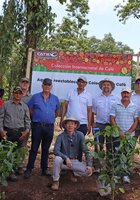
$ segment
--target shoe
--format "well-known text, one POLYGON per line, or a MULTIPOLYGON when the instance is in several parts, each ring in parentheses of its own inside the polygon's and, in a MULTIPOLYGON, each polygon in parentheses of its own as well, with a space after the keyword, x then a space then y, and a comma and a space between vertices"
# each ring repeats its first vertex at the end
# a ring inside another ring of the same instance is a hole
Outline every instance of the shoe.
POLYGON ((55 191, 59 190, 59 181, 53 181, 51 188, 51 189, 55 191))
POLYGON ((41 176, 51 176, 51 174, 46 170, 42 170, 41 176))
POLYGON ((130 179, 129 176, 123 176, 123 182, 126 183, 130 183, 130 179))
POLYGON ((30 170, 26 170, 24 173, 24 178, 26 179, 30 178, 31 174, 31 171, 30 170))
POLYGON ((14 182, 18 181, 18 179, 16 175, 12 173, 12 174, 9 175, 8 180, 14 182))

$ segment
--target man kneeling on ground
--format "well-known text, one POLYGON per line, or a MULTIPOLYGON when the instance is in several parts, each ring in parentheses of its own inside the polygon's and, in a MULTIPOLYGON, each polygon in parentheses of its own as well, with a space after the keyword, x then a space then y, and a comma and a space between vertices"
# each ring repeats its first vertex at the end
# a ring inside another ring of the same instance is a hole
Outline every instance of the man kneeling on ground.
POLYGON ((74 175, 77 176, 91 176, 92 174, 92 165, 89 152, 84 143, 85 138, 82 132, 76 130, 79 126, 80 125, 79 121, 72 117, 68 117, 63 121, 62 125, 64 129, 64 130, 57 138, 54 148, 54 152, 55 156, 53 166, 53 182, 51 188, 53 190, 58 190, 59 188, 59 181, 61 169, 64 169, 73 171, 74 175), (83 151, 85 153, 86 161, 86 166, 82 161, 82 155, 83 151))

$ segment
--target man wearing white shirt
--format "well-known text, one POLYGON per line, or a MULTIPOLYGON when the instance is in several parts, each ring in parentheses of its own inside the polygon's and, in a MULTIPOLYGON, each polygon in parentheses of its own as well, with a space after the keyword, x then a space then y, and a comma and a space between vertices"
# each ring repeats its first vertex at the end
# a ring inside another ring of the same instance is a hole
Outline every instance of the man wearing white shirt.
MULTIPOLYGON (((108 79, 105 79, 99 82, 99 86, 102 91, 102 93, 98 95, 94 98, 93 99, 93 110, 92 108, 93 114, 93 127, 98 127, 102 133, 103 132, 104 132, 106 126, 110 125, 110 112, 111 108, 114 103, 119 101, 119 97, 115 96, 112 92, 114 90, 115 86, 114 82, 108 79)), ((102 134, 100 137, 99 135, 99 141, 101 144, 102 146, 104 143, 104 139, 105 139, 102 134)))
MULTIPOLYGON (((110 112, 112 105, 120 99, 111 92, 114 90, 115 86, 114 82, 108 79, 105 79, 99 82, 99 86, 102 91, 102 93, 93 98, 93 109, 92 107, 93 115, 93 128, 99 128, 100 132, 104 133, 106 126, 110 126, 110 112)), ((106 148, 109 149, 110 149, 110 139, 109 137, 107 138, 104 137, 104 134, 100 134, 98 138, 95 138, 95 142, 97 139, 97 141, 99 140, 101 150, 102 149, 103 149, 105 141, 106 138, 106 148)), ((100 164, 98 159, 94 159, 93 163, 94 169, 95 167, 95 172, 99 172, 99 168, 100 164)), ((96 144, 95 147, 95 151, 98 152, 98 148, 96 144)))
POLYGON ((140 78, 138 78, 137 80, 136 78, 135 85, 135 92, 132 93, 131 99, 134 104, 137 105, 138 109, 139 119, 139 124, 135 132, 135 136, 138 137, 140 134, 140 78))
POLYGON ((85 135, 88 133, 90 133, 91 128, 92 116, 92 97, 90 93, 86 90, 87 80, 85 76, 81 76, 77 79, 77 83, 78 87, 68 93, 63 105, 61 118, 60 123, 60 127, 62 127, 62 123, 64 119, 65 115, 68 116, 72 116, 76 118, 80 123, 80 127, 77 129, 80 131, 85 135))

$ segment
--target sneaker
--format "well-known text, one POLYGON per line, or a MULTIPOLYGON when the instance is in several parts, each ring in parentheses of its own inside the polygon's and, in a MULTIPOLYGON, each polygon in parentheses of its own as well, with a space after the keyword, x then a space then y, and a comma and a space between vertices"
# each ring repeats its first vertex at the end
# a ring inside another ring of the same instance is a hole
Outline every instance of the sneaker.
POLYGON ((51 188, 51 189, 55 191, 59 190, 59 181, 53 181, 51 188))
POLYGON ((42 170, 41 176, 51 176, 51 174, 46 170, 42 170))
POLYGON ((129 176, 123 176, 123 182, 126 183, 130 183, 130 179, 129 176))
POLYGON ((30 178, 31 174, 31 171, 30 170, 26 170, 24 173, 24 178, 26 179, 30 178))
POLYGON ((13 173, 9 175, 8 180, 14 182, 18 181, 18 180, 17 176, 13 173))

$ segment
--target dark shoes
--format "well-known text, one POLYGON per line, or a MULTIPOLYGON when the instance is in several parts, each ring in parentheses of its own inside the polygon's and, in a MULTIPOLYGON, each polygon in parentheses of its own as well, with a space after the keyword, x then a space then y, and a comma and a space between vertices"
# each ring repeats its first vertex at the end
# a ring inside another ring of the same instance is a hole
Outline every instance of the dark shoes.
POLYGON ((42 170, 41 176, 51 176, 51 174, 46 170, 42 170))
POLYGON ((31 174, 31 171, 30 170, 26 170, 24 173, 24 178, 26 179, 30 178, 31 174))
POLYGON ((13 173, 9 175, 8 180, 14 182, 18 181, 18 180, 17 176, 13 173))

